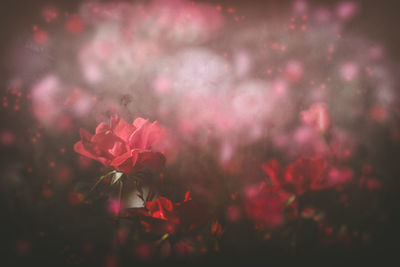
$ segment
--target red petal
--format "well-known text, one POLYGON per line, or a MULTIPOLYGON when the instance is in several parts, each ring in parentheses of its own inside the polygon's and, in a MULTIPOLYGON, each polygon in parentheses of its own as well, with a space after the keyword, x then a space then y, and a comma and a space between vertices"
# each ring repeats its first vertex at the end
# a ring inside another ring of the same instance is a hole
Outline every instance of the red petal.
POLYGON ((153 152, 148 151, 144 152, 140 152, 138 153, 138 157, 135 168, 139 169, 145 167, 149 167, 153 169, 158 170, 165 166, 165 160, 166 162, 164 155, 158 152, 153 152))
POLYGON ((117 157, 111 162, 110 166, 112 166, 118 170, 123 172, 127 174, 131 173, 134 167, 135 167, 135 163, 137 158, 137 153, 135 153, 131 151, 127 151, 127 152, 117 157))
POLYGON ((218 221, 217 219, 213 225, 212 224, 212 228, 211 230, 213 235, 217 236, 218 237, 222 234, 223 230, 221 225, 218 221))
POLYGON ((173 206, 172 202, 168 199, 164 197, 160 197, 153 201, 147 201, 145 205, 148 210, 153 213, 162 209, 169 212, 172 212, 173 208, 173 206))
POLYGON ((86 141, 90 141, 92 137, 92 134, 91 134, 86 130, 82 128, 80 128, 80 133, 81 139, 86 141))
POLYGON ((192 200, 191 195, 190 197, 191 192, 189 191, 188 191, 185 193, 185 197, 184 202, 191 200, 192 200))
POLYGON ((272 159, 262 165, 262 168, 264 171, 272 181, 272 185, 276 186, 280 186, 281 185, 280 176, 280 167, 279 163, 276 159, 272 159))
POLYGON ((160 197, 157 199, 160 204, 164 210, 165 209, 167 211, 171 212, 173 210, 173 206, 172 202, 168 199, 164 197, 160 197))
POLYGON ((128 142, 129 138, 135 130, 135 127, 124 120, 123 119, 116 116, 114 116, 111 121, 111 128, 114 134, 118 137, 122 139, 123 141, 128 142))
POLYGON ((143 127, 141 126, 148 122, 149 121, 143 118, 139 117, 138 119, 137 117, 133 123, 133 125, 136 129, 137 128, 143 127))
POLYGON ((104 133, 110 130, 110 126, 107 124, 103 122, 101 122, 96 128, 95 132, 96 134, 103 133, 104 133))
POLYGON ((162 139, 162 129, 159 125, 158 122, 154 122, 150 124, 148 121, 146 121, 142 123, 140 127, 136 129, 129 139, 129 144, 131 148, 138 149, 144 149, 146 150, 151 149, 152 145, 157 141, 162 139))
POLYGON ((100 162, 106 166, 108 166, 108 164, 109 160, 106 157, 98 156, 90 152, 85 146, 82 141, 78 141, 78 142, 74 144, 74 151, 84 156, 95 160, 100 162))
POLYGON ((117 157, 125 153, 129 150, 129 147, 126 146, 126 143, 120 142, 115 142, 112 148, 108 150, 109 153, 115 157, 117 157))
POLYGON ((295 187, 296 193, 300 195, 309 190, 316 190, 320 186, 321 186, 326 177, 326 172, 328 164, 325 159, 319 158, 300 158, 288 166, 287 167, 285 173, 285 181, 295 187))

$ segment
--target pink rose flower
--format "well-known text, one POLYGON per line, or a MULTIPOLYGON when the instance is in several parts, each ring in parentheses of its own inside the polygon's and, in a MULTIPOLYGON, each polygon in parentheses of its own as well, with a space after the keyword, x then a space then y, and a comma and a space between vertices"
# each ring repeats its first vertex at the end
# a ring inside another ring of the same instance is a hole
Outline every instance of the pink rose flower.
POLYGON ((143 118, 138 118, 131 124, 119 117, 115 115, 111 117, 110 124, 100 123, 96 128, 94 136, 84 129, 80 129, 81 140, 74 145, 74 149, 77 153, 100 162, 107 167, 113 167, 117 170, 128 174, 135 170, 145 167, 149 167, 155 169, 160 169, 165 163, 165 158, 163 154, 153 150, 153 145, 163 138, 163 128, 156 122, 151 123, 143 118))

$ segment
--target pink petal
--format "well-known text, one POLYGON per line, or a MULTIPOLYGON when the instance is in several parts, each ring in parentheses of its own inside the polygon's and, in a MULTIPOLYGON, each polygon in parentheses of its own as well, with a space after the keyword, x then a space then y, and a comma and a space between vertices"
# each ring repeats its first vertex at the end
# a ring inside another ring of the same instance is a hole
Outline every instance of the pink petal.
POLYGON ((135 127, 124 120, 123 119, 116 116, 114 116, 111 121, 111 128, 113 132, 116 136, 120 138, 126 142, 128 142, 129 138, 135 130, 135 127))
POLYGON ((103 133, 104 133, 110 130, 110 129, 109 125, 103 122, 101 122, 96 128, 95 132, 96 134, 103 133))

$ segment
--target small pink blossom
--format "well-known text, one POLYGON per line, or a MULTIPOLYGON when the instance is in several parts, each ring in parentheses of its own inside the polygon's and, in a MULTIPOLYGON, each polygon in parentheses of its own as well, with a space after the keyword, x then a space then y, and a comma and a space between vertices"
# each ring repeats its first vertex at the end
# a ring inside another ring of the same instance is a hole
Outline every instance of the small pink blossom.
POLYGON ((305 110, 300 113, 300 117, 303 123, 304 123, 313 127, 317 130, 324 132, 329 128, 330 124, 330 120, 327 106, 325 103, 321 102, 317 102, 312 105, 311 106, 308 110, 305 110))

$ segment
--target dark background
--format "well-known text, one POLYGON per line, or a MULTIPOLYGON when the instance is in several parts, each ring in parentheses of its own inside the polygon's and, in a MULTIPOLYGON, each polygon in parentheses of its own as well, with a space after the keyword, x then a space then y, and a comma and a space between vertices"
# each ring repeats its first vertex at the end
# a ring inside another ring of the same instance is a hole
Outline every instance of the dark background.
MULTIPOLYGON (((61 189, 60 195, 64 197, 52 198, 49 203, 42 207, 34 206, 38 202, 26 200, 26 195, 22 186, 5 187, 2 182, 2 188, 13 188, 14 191, 1 190, 0 205, 0 232, 1 256, 0 261, 2 266, 64 266, 70 260, 71 265, 92 266, 102 266, 105 257, 110 251, 109 239, 112 234, 111 220, 103 220, 100 209, 89 209, 85 206, 73 208, 65 204, 65 192, 69 189, 61 189), (25 242, 29 242, 29 253, 25 255, 18 254, 16 248, 25 242), (86 244, 96 244, 92 253, 82 254, 80 248, 86 244)), ((240 252, 228 248, 217 254, 210 254, 206 257, 198 259, 196 263, 213 262, 240 262, 245 263, 249 261, 282 262, 319 262, 323 263, 352 261, 355 263, 376 261, 377 264, 398 258, 400 235, 399 182, 400 150, 398 146, 391 144, 390 140, 383 140, 383 146, 386 153, 381 160, 386 162, 389 185, 384 189, 381 206, 389 215, 389 220, 383 225, 376 225, 379 234, 372 244, 366 246, 344 249, 338 246, 315 250, 312 255, 293 252, 289 253, 277 249, 258 246, 247 248, 240 252), (270 249, 270 253, 265 254, 266 249, 270 249)), ((8 60, 12 42, 20 32, 26 32, 37 21, 40 8, 47 3, 54 4, 61 10, 74 11, 81 1, 73 0, 60 1, 24 0, 2 0, 0 4, 0 54, 2 59, 0 63, 0 91, 5 89, 7 80, 13 71, 8 60)), ((369 1, 359 1, 361 9, 358 15, 349 25, 348 29, 359 33, 369 39, 379 41, 386 47, 388 56, 395 66, 400 62, 400 36, 398 28, 400 24, 400 2, 393 0, 369 1)), ((18 139, 18 137, 24 138, 26 129, 34 127, 35 123, 32 119, 22 115, 2 111, 0 115, 0 129, 18 129, 17 137, 18 146, 0 147, 0 174, 6 182, 10 173, 3 171, 14 165, 22 177, 27 180, 27 184, 33 187, 40 181, 46 181, 41 172, 28 173, 24 167, 33 161, 30 149, 20 149, 24 145, 29 146, 27 141, 18 139)), ((239 10, 251 9, 255 16, 262 16, 263 8, 278 11, 292 2, 286 1, 205 1, 233 7, 239 10)), ((308 2, 331 5, 339 1, 314 1, 308 2)), ((36 188, 30 197, 34 200, 36 194, 40 196, 41 188, 36 188)), ((66 155, 74 156, 70 150, 66 155)))

